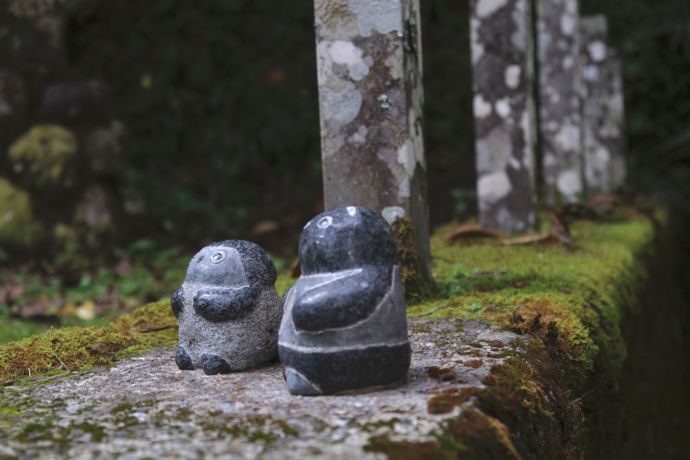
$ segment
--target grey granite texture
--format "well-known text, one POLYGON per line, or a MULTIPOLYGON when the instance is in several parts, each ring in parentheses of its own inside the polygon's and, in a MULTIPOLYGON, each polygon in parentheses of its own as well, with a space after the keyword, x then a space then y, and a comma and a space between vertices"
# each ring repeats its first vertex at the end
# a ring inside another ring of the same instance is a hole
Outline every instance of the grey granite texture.
POLYGON ((279 354, 286 373, 288 388, 293 394, 310 395, 331 394, 401 383, 405 380, 410 360, 405 297, 400 279, 395 242, 390 226, 380 214, 367 208, 350 206, 322 213, 306 224, 301 236, 299 251, 302 275, 286 295, 284 301, 284 315, 279 334, 279 354))
POLYGON ((540 125, 543 153, 544 198, 548 205, 552 206, 562 203, 574 203, 581 199, 584 193, 584 155, 582 143, 581 86, 579 28, 579 0, 537 0, 538 33, 539 91, 540 125))
POLYGON ((536 133, 533 88, 534 70, 531 2, 527 0, 470 0, 475 129, 478 181, 477 190, 481 224, 485 227, 499 229, 509 233, 518 233, 533 229, 536 223, 535 158, 536 133))
POLYGON ((116 367, 50 381, 32 389, 8 387, 0 388, 4 406, 20 407, 20 413, 0 412, 0 458, 39 459, 94 459, 98 458, 137 459, 153 458, 182 459, 194 458, 243 459, 382 459, 386 456, 363 451, 371 438, 380 434, 394 440, 421 441, 432 440, 447 420, 474 404, 472 400, 449 414, 432 415, 427 412, 427 402, 434 394, 453 388, 481 388, 483 379, 510 354, 519 350, 515 334, 493 330, 483 323, 446 320, 411 320, 412 363, 407 384, 401 387, 368 394, 309 398, 290 396, 279 365, 275 364, 241 373, 206 377, 201 371, 181 372, 172 361, 174 350, 165 349, 119 363, 116 367), (456 376, 449 381, 438 381, 428 375, 429 367, 441 367, 456 376))
POLYGON ((431 262, 429 242, 426 165, 423 141, 423 118, 422 55, 419 0, 315 0, 316 39, 325 207, 331 209, 351 205, 365 206, 381 213, 392 223, 398 219, 406 219, 412 225, 419 270, 422 279, 431 280, 431 262))
POLYGON ((179 344, 176 361, 180 369, 189 370, 202 367, 207 374, 225 373, 247 369, 274 359, 277 353, 277 335, 282 313, 282 306, 275 289, 276 271, 272 261, 265 251, 257 245, 244 241, 229 240, 207 246, 191 259, 183 286, 172 295, 172 309, 179 321, 179 344))
POLYGON ((614 174, 614 159, 610 140, 616 129, 612 124, 609 112, 611 89, 609 56, 610 50, 607 44, 608 24, 605 16, 600 15, 581 18, 581 54, 583 62, 582 72, 584 85, 583 92, 583 109, 585 161, 585 180, 586 192, 589 197, 602 193, 613 192, 617 186, 614 174))

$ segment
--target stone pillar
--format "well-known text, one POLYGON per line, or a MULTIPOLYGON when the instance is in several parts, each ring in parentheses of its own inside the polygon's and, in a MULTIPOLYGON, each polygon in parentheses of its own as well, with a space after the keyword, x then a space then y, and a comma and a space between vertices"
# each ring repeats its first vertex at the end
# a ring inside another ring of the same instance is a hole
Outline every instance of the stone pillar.
POLYGON ((423 139, 422 106, 423 102, 421 41, 419 0, 315 0, 315 10, 324 189, 326 209, 331 209, 351 205, 361 205, 381 212, 394 227, 401 224, 413 231, 411 244, 416 255, 418 272, 425 281, 431 280, 426 173, 423 139))
POLYGON ((612 161, 612 182, 615 189, 619 188, 624 185, 627 173, 626 157, 627 155, 627 144, 622 66, 621 59, 616 50, 609 48, 609 58, 607 64, 607 80, 609 85, 608 110, 608 117, 609 125, 606 133, 606 139, 611 153, 612 161))
POLYGON ((583 173, 582 122, 580 102, 581 80, 579 50, 579 11, 578 0, 537 0, 540 126, 543 154, 544 199, 548 205, 553 206, 559 203, 576 203, 584 194, 583 173))
POLYGON ((533 40, 530 2, 526 0, 470 0, 471 10, 471 34, 473 69, 474 106, 478 179, 478 196, 481 224, 486 227, 500 229, 512 234, 532 229, 536 222, 536 213, 534 161, 535 139, 534 100, 532 92, 533 72, 533 40))
POLYGON ((586 192, 588 196, 612 192, 616 187, 613 176, 612 153, 608 140, 611 135, 611 125, 608 113, 610 89, 608 63, 609 51, 607 44, 607 21, 605 16, 582 17, 580 26, 582 40, 581 47, 583 86, 583 139, 585 156, 585 180, 586 192))

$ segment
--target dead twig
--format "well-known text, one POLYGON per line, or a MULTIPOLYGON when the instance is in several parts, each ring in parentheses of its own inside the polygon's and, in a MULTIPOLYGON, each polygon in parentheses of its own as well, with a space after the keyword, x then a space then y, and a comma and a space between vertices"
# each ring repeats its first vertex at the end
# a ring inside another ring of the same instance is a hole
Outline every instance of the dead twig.
POLYGON ((446 304, 439 306, 432 309, 417 316, 420 317, 424 317, 429 316, 443 309, 450 307, 450 304, 446 304))
POLYGON ((58 353, 53 352, 53 354, 59 362, 64 369, 68 371, 70 371, 70 370, 57 354, 58 353))
POLYGON ((486 238, 497 239, 501 239, 505 236, 499 231, 486 228, 476 224, 464 224, 456 228, 451 234, 446 237, 446 242, 450 244, 457 241, 465 239, 481 239, 486 238))

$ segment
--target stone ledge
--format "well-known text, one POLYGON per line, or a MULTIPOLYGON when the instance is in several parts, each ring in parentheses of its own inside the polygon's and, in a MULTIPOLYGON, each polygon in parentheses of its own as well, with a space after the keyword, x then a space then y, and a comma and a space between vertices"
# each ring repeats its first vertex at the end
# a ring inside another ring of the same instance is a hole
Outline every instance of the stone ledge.
POLYGON ((21 416, 1 427, 0 443, 5 446, 4 455, 25 458, 45 458, 55 455, 71 458, 121 457, 130 458, 191 458, 201 454, 212 457, 271 458, 380 458, 372 439, 407 443, 411 446, 436 443, 448 420, 456 418, 475 403, 470 399, 457 407, 452 404, 431 409, 434 399, 468 390, 478 391, 485 387, 481 382, 510 356, 518 352, 518 337, 515 333, 498 331, 484 323, 468 321, 413 320, 410 328, 413 347, 413 358, 408 383, 403 387, 366 394, 308 398, 290 396, 278 364, 243 373, 209 377, 199 371, 181 372, 174 363, 174 350, 164 349, 118 363, 117 367, 40 386, 26 393, 11 387, 5 390, 5 405, 20 408, 21 416))
MULTIPOLYGON (((674 317, 670 306, 649 305, 650 281, 665 279, 676 242, 663 225, 655 228, 648 219, 626 212, 626 219, 604 223, 578 222, 572 229, 578 246, 574 251, 555 245, 505 248, 496 242, 467 241, 453 246, 444 241, 451 228, 440 229, 432 242, 439 295, 410 307, 414 361, 409 383, 405 387, 364 395, 308 399, 289 397, 277 365, 249 373, 210 378, 197 373, 181 373, 174 368, 171 349, 160 349, 142 357, 122 360, 123 355, 174 342, 169 306, 164 301, 125 318, 111 328, 123 337, 117 351, 89 345, 103 365, 115 357, 116 368, 78 376, 56 376, 56 382, 39 384, 20 378, 0 394, 0 458, 82 454, 84 459, 97 450, 125 456, 130 448, 133 458, 177 452, 269 458, 327 457, 344 458, 356 448, 362 457, 402 459, 453 458, 579 458, 595 452, 615 452, 621 437, 621 391, 630 341, 624 324, 666 312, 664 317, 674 317), (664 252, 657 242, 662 239, 668 241, 664 252)), ((62 360, 47 358, 60 353, 63 343, 50 335, 0 347, 0 374, 17 365, 16 356, 42 352, 43 371, 59 368, 62 360)), ((75 331, 77 335, 102 341, 100 334, 75 331)), ((90 361, 68 361, 70 370, 81 368, 90 361)))

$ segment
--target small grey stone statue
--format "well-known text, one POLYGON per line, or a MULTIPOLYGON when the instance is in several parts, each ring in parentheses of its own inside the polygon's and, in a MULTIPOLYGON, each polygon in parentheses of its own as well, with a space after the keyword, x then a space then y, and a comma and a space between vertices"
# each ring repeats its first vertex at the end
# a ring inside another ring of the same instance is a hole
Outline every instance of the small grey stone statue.
POLYGON ((410 362, 410 347, 408 336, 405 300, 400 278, 396 247, 390 226, 380 214, 364 207, 347 207, 326 212, 316 217, 306 225, 301 236, 299 250, 302 274, 294 287, 289 290, 284 299, 285 312, 279 333, 279 353, 290 393, 298 395, 312 395, 331 394, 396 385, 405 381, 410 362))
POLYGON ((177 366, 183 370, 202 368, 207 375, 243 370, 274 359, 277 353, 277 333, 282 315, 282 306, 274 286, 277 276, 272 260, 262 248, 251 242, 230 240, 212 244, 202 249, 190 262, 184 283, 172 296, 172 309, 179 322, 179 345, 176 357, 177 366))

